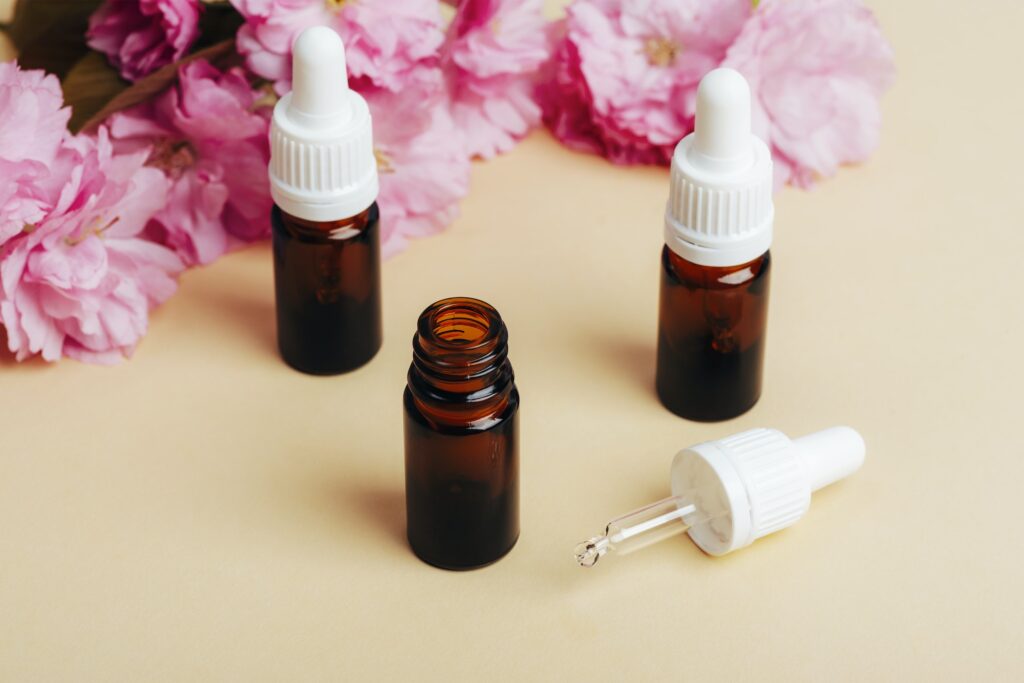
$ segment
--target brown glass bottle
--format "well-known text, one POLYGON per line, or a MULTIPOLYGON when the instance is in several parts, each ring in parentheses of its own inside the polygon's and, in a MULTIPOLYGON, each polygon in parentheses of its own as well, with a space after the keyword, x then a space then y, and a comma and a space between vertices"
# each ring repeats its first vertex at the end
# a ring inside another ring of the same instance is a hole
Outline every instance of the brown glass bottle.
POLYGON ((508 355, 508 332, 497 310, 484 302, 469 298, 449 298, 434 303, 421 314, 413 341, 413 359, 404 396, 407 533, 411 548, 424 562, 447 569, 470 569, 494 562, 512 549, 519 536, 518 393, 508 355))
POLYGON ((748 411, 759 399, 761 391, 771 260, 768 252, 744 264, 726 267, 701 266, 687 261, 665 246, 662 257, 656 385, 661 402, 673 413, 690 420, 713 421, 729 419, 748 411))
POLYGON ((275 206, 272 215, 278 346, 283 360, 298 371, 316 375, 330 375, 344 373, 365 364, 377 353, 382 343, 379 210, 375 202, 370 208, 351 218, 327 222, 308 221, 285 213, 275 206))

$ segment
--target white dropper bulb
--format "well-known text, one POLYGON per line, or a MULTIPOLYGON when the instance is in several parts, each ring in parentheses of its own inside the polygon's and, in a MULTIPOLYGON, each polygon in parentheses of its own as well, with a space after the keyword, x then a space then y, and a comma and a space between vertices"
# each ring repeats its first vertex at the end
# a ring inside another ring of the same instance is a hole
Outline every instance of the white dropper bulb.
POLYGON ((719 173, 732 173, 748 168, 753 160, 753 145, 751 139, 751 111, 750 88, 741 74, 731 68, 718 68, 708 73, 701 81, 698 87, 693 147, 691 159, 695 166, 719 173))
POLYGON ((337 125, 350 117, 351 109, 348 97, 348 84, 344 45, 339 35, 327 26, 316 26, 303 31, 294 42, 292 57, 292 97, 288 113, 291 118, 309 126, 326 125, 337 125))
POLYGON ((685 531, 701 549, 712 555, 721 555, 745 546, 766 535, 795 524, 810 507, 811 492, 854 473, 864 462, 865 443, 856 431, 848 427, 832 427, 792 441, 777 430, 755 429, 718 440, 701 443, 680 451, 674 459, 671 470, 672 496, 616 518, 607 525, 604 533, 578 545, 574 552, 580 566, 591 567, 606 553, 625 554, 685 531))
POLYGON ((793 445, 805 466, 811 490, 816 491, 853 473, 862 466, 865 456, 865 444, 860 434, 850 427, 840 426, 820 431, 794 440, 793 445))

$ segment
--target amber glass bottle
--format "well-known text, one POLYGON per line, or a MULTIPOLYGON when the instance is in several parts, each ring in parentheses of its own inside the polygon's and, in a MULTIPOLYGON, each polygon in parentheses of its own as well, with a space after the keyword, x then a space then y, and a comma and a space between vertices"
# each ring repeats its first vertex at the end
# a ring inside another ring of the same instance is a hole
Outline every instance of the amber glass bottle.
POLYGON ((751 408, 760 397, 768 303, 771 258, 768 252, 748 263, 727 267, 700 266, 683 259, 666 246, 662 253, 656 388, 662 403, 678 416, 701 421, 717 421, 737 416, 751 408))
POLYGON ((278 346, 283 360, 297 370, 314 375, 332 375, 352 370, 370 361, 382 344, 379 211, 376 204, 379 182, 372 135, 372 120, 366 100, 348 87, 344 45, 339 35, 330 27, 314 26, 301 31, 292 48, 292 90, 275 104, 270 131, 269 183, 275 206, 271 218, 273 241, 278 346))
POLYGON ((772 161, 769 147, 752 133, 750 89, 742 75, 729 68, 717 68, 705 75, 698 86, 694 132, 682 140, 674 151, 671 168, 670 193, 665 215, 665 246, 662 251, 656 385, 661 402, 676 415, 693 420, 716 421, 735 417, 750 409, 761 396, 771 261, 769 250, 773 236, 772 161))
POLYGON ((307 221, 287 214, 275 207, 272 216, 278 341, 281 356, 293 368, 311 374, 326 375, 343 373, 365 364, 377 353, 382 343, 379 212, 375 202, 369 209, 349 219, 326 222, 307 221))
POLYGON ((484 302, 469 298, 447 298, 432 305, 421 314, 413 341, 413 359, 404 396, 407 529, 410 547, 424 562, 447 569, 468 569, 488 564, 504 556, 515 544, 519 536, 518 392, 508 354, 508 332, 497 310, 484 302))

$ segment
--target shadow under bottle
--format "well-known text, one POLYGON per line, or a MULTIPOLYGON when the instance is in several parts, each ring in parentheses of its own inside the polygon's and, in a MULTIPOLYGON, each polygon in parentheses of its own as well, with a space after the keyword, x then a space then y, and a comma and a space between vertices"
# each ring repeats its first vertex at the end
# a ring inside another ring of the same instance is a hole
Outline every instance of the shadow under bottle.
POLYGON ((518 392, 508 354, 508 333, 498 311, 482 301, 468 298, 450 298, 435 303, 421 314, 413 343, 414 355, 404 396, 407 533, 411 548, 422 561, 446 569, 470 569, 494 562, 510 551, 519 536, 518 392))

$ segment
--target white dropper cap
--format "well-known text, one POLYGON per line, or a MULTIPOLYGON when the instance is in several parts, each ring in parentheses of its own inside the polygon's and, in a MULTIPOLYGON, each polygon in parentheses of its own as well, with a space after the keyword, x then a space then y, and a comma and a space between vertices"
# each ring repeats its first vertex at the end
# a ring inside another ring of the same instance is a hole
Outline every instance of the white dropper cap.
POLYGON ((772 201, 772 164, 770 151, 763 141, 751 133, 751 112, 750 89, 742 75, 730 68, 718 68, 705 75, 698 87, 695 130, 677 145, 672 160, 670 197, 666 211, 665 230, 666 244, 679 256, 695 264, 709 266, 734 266, 753 260, 767 251, 771 243, 774 212, 772 201))
POLYGON ((685 531, 700 548, 711 555, 721 555, 746 546, 761 537, 795 524, 808 510, 812 492, 845 477, 859 469, 865 458, 865 442, 855 430, 841 425, 792 440, 775 429, 754 429, 722 439, 698 444, 681 451, 675 456, 670 472, 672 496, 621 516, 608 523, 604 534, 577 545, 576 559, 582 566, 591 566, 607 552, 625 554, 685 531))
POLYGON ((377 169, 373 148, 371 116, 365 100, 348 87, 344 46, 338 34, 328 27, 318 26, 305 29, 294 42, 292 54, 292 90, 275 105, 271 129, 271 157, 269 171, 273 201, 286 213, 303 219, 320 222, 340 220, 357 215, 371 206, 379 193, 377 169))
POLYGON ((675 456, 671 469, 671 485, 674 496, 688 495, 710 521, 689 527, 688 533, 697 545, 710 554, 720 555, 745 546, 766 535, 795 524, 808 510, 812 492, 845 477, 860 468, 865 458, 865 443, 853 428, 840 426, 828 429, 794 440, 774 429, 754 429, 719 440, 702 443, 683 450, 675 456))

